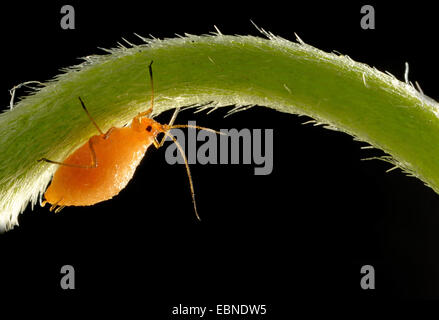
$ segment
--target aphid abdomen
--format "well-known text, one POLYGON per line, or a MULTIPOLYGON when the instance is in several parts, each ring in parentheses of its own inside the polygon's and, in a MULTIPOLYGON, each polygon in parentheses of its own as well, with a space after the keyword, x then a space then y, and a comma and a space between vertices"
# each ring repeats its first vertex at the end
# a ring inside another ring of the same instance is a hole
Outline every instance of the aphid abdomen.
MULTIPOLYGON (((92 205, 99 202, 110 199, 116 195, 126 186, 133 176, 136 168, 141 161, 147 149, 152 143, 152 137, 136 131, 129 127, 114 128, 110 135, 105 139, 103 135, 94 136, 90 138, 96 154, 97 168, 80 168, 65 166, 59 166, 45 195, 45 199, 52 204, 71 206, 83 206, 92 205)), ((86 165, 90 164, 92 158, 90 148, 87 142, 67 158, 64 162, 68 164, 86 165)))

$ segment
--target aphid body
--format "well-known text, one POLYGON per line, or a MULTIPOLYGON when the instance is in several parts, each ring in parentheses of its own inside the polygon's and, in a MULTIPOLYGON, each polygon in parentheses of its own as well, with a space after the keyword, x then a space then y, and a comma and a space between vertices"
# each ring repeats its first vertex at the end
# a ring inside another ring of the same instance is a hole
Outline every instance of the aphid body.
POLYGON ((61 206, 86 206, 110 199, 116 195, 126 186, 133 176, 136 169, 143 158, 147 149, 154 142, 157 135, 165 130, 162 125, 152 119, 135 117, 129 127, 111 128, 107 133, 93 136, 82 146, 67 158, 64 163, 69 165, 61 165, 55 173, 51 183, 44 196, 47 202, 61 206))
POLYGON ((135 171, 151 144, 158 148, 162 146, 167 136, 171 138, 176 144, 184 159, 188 176, 195 213, 199 220, 195 199, 193 184, 187 160, 183 149, 169 131, 173 128, 179 128, 190 127, 221 133, 211 129, 197 126, 183 125, 172 125, 180 109, 177 108, 169 124, 161 124, 149 117, 153 109, 154 94, 151 62, 149 69, 151 84, 151 107, 146 111, 138 114, 133 120, 130 126, 118 128, 112 127, 105 134, 100 128, 88 112, 83 101, 79 98, 82 107, 100 134, 92 136, 87 142, 75 151, 62 162, 55 161, 44 158, 38 160, 59 165, 47 190, 44 195, 45 199, 43 205, 48 202, 52 205, 50 209, 57 212, 66 206, 89 206, 110 199, 115 196, 126 186, 133 176, 135 171), (160 143, 157 140, 157 136, 161 133, 165 134, 160 143))

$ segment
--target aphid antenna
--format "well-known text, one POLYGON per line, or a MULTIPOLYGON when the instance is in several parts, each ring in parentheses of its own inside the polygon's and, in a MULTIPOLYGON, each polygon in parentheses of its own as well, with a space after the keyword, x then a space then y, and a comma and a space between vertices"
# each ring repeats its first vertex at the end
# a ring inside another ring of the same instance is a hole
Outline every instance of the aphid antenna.
POLYGON ((84 103, 81 98, 82 97, 78 97, 79 100, 83 109, 93 124, 102 136, 104 134, 103 132, 97 124, 93 118, 88 111, 84 103))
POLYGON ((145 117, 145 116, 150 117, 148 116, 152 113, 154 105, 154 88, 153 73, 152 68, 153 60, 151 60, 148 66, 150 82, 151 90, 151 95, 150 106, 146 111, 139 113, 136 117, 136 118, 145 117))
POLYGON ((152 59, 148 66, 150 80, 151 90, 151 108, 150 106, 151 111, 153 110, 154 102, 154 87, 153 74, 152 67, 153 61, 152 59))
POLYGON ((201 219, 198 213, 197 207, 196 204, 194 188, 190 170, 187 158, 182 147, 177 140, 169 131, 164 131, 165 135, 170 137, 177 146, 177 147, 183 158, 185 165, 189 181, 192 199, 195 214, 198 220, 201 221, 201 219))
POLYGON ((226 135, 226 133, 215 130, 210 128, 194 125, 173 125, 169 126, 169 125, 165 127, 168 130, 176 128, 192 128, 201 130, 205 130, 211 132, 222 135, 226 135))

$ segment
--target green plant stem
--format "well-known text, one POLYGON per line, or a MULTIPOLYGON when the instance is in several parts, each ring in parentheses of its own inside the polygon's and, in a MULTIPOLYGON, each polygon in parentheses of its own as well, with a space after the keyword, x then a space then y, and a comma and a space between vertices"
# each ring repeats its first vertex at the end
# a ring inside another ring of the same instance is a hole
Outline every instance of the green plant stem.
POLYGON ((163 40, 146 40, 142 45, 110 50, 106 55, 87 57, 83 64, 71 68, 16 104, 13 109, 0 115, 0 229, 8 229, 17 224, 17 218, 29 202, 36 203, 57 167, 35 161, 42 157, 61 161, 96 132, 93 125, 80 109, 78 95, 82 98, 93 116, 103 129, 128 123, 139 112, 145 110, 150 98, 147 64, 154 59, 154 74, 156 86, 156 100, 155 115, 174 107, 213 102, 216 107, 231 105, 243 106, 250 105, 266 106, 283 112, 308 115, 320 122, 347 133, 380 149, 392 156, 386 159, 421 180, 435 190, 439 192, 439 143, 438 104, 417 91, 413 86, 344 56, 323 52, 301 42, 295 43, 267 34, 268 39, 246 36, 228 36, 218 34, 209 36, 192 36, 163 40))

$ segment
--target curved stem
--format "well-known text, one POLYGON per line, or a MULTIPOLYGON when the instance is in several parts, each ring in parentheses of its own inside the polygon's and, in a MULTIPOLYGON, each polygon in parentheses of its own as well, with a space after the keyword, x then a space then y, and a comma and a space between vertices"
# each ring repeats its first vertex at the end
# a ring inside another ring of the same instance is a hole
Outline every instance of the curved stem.
POLYGON ((227 36, 219 34, 208 36, 192 36, 163 40, 142 39, 147 43, 134 47, 109 50, 107 55, 86 57, 84 63, 70 69, 20 101, 13 109, 0 115, 0 229, 7 229, 17 224, 17 217, 31 199, 33 205, 44 190, 56 167, 36 162, 43 157, 60 161, 94 134, 95 129, 78 105, 78 96, 82 97, 93 117, 103 130, 128 123, 137 114, 147 108, 151 93, 148 77, 148 64, 154 59, 154 80, 157 87, 154 114, 176 107, 213 102, 215 107, 230 105, 244 106, 251 105, 266 106, 284 112, 308 115, 321 122, 338 129, 387 152, 391 157, 385 159, 425 182, 437 192, 439 191, 439 143, 438 104, 417 91, 413 86, 344 56, 320 51, 302 42, 294 43, 266 33, 268 39, 246 36, 227 36))

